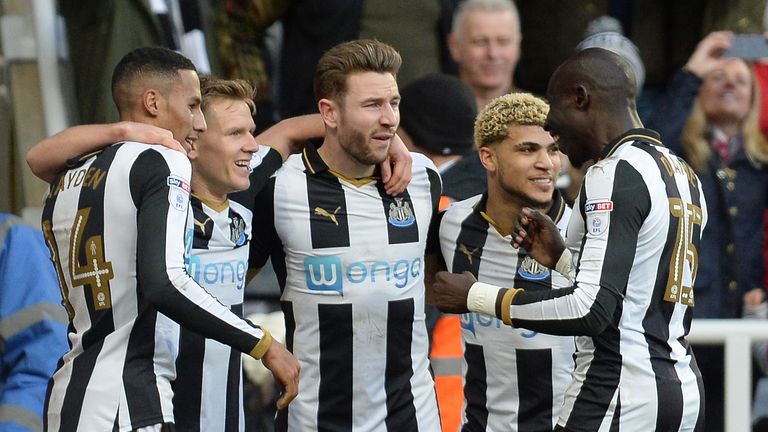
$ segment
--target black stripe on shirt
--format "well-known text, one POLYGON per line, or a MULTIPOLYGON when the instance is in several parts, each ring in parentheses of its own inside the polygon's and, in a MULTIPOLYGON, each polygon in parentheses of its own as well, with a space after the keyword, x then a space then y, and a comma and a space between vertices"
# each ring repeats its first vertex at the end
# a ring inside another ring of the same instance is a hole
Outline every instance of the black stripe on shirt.
POLYGON ((467 363, 474 366, 466 372, 464 387, 464 395, 466 402, 465 414, 467 419, 465 424, 462 429, 462 432, 485 432, 488 420, 487 395, 487 371, 485 361, 483 346, 469 343, 465 344, 464 356, 467 363))
POLYGON ((205 353, 205 338, 183 327, 180 329, 179 352, 176 362, 177 379, 172 382, 174 414, 177 427, 181 430, 195 432, 200 431, 200 420, 202 401, 202 396, 201 392, 203 376, 203 369, 205 353))
POLYGON ((396 432, 407 431, 418 431, 414 401, 410 381, 413 375, 411 359, 412 336, 413 332, 414 302, 412 298, 388 301, 386 356, 385 385, 387 412, 386 425, 388 431, 396 432))
POLYGON ((431 169, 426 168, 427 173, 430 184, 430 188, 432 207, 433 211, 437 211, 439 208, 439 203, 442 193, 442 185, 441 181, 440 176, 437 172, 431 169))
POLYGON ((199 198, 190 195, 190 206, 193 212, 194 222, 193 249, 207 250, 208 246, 213 234, 214 226, 214 220, 203 210, 203 205, 199 198))
POLYGON ((553 408, 552 371, 552 349, 516 349, 517 379, 519 395, 519 403, 517 425, 519 431, 543 431, 552 429, 553 408))
POLYGON ((603 332, 592 339, 595 345, 594 357, 587 372, 585 380, 578 395, 566 428, 573 428, 583 430, 597 430, 607 412, 614 394, 618 391, 622 362, 618 324, 623 310, 621 301, 614 298, 621 298, 625 295, 629 276, 634 260, 639 231, 650 210, 651 203, 649 194, 641 174, 625 160, 619 160, 615 169, 611 201, 615 204, 611 216, 600 279, 600 286, 592 310, 600 309, 600 305, 616 302, 616 306, 610 318, 610 323, 603 332), (608 295, 615 299, 605 299, 608 295))
MULTIPOLYGON (((254 209, 252 216, 252 234, 249 252, 249 266, 254 269, 261 269, 270 258, 281 290, 284 289, 287 277, 287 272, 285 262, 285 254, 282 242, 276 231, 274 220, 275 198, 274 200, 275 177, 271 177, 266 185, 258 194, 252 203, 246 206, 254 209)), ((246 199, 241 202, 248 202, 246 199)))
MULTIPOLYGON (((342 185, 338 178, 326 171, 316 174, 306 173, 308 207, 312 245, 312 249, 317 249, 337 247, 346 247, 350 246, 349 228, 346 199, 342 185)), ((279 218, 282 215, 274 215, 279 218)))
MULTIPOLYGON (((240 408, 243 402, 241 397, 242 355, 238 350, 230 349, 229 363, 227 376, 226 395, 226 405, 225 432, 239 432, 240 420, 240 408)), ((243 303, 231 306, 232 312, 239 317, 243 318, 243 303)))
MULTIPOLYGON (((644 335, 649 349, 650 360, 652 368, 656 377, 656 391, 658 399, 658 409, 656 430, 678 430, 682 419, 680 415, 683 409, 683 397, 679 379, 675 367, 675 363, 671 361, 671 352, 668 344, 654 342, 669 340, 669 325, 677 303, 664 301, 670 270, 670 265, 677 243, 680 218, 669 212, 669 225, 666 237, 665 245, 661 253, 650 305, 643 320, 644 335)), ((680 199, 681 195, 674 178, 661 160, 662 154, 652 146, 644 143, 634 143, 633 146, 647 153, 653 158, 665 187, 667 199, 680 199)))
POLYGON ((353 381, 352 377, 353 361, 353 353, 352 304, 318 304, 319 346, 319 365, 320 375, 317 422, 318 432, 328 432, 340 430, 352 430, 352 421, 353 381))
MULTIPOLYGON (((288 301, 281 301, 280 304, 284 317, 286 334, 285 332, 285 338, 286 348, 293 354, 293 343, 296 324, 293 311, 292 302, 288 301)), ((288 429, 288 411, 291 407, 287 407, 277 412, 275 420, 275 432, 286 432, 288 429)))
POLYGON ((451 265, 451 271, 454 273, 459 273, 468 271, 478 278, 480 264, 484 246, 487 240, 489 224, 487 220, 481 216, 479 211, 473 211, 462 221, 459 233, 456 240, 453 261, 451 265))
POLYGON ((85 394, 95 365, 103 344, 103 340, 92 344, 90 349, 85 351, 74 359, 72 363, 72 371, 60 412, 67 415, 61 415, 59 431, 74 431, 78 430, 78 425, 85 394))
MULTIPOLYGON (((83 289, 84 299, 88 309, 91 327, 83 333, 82 340, 83 353, 74 359, 70 380, 61 409, 61 413, 72 413, 62 417, 60 430, 76 430, 86 390, 106 337, 114 332, 113 311, 111 307, 97 310, 95 304, 96 300, 90 283, 79 286, 72 286, 72 292, 83 289)), ((80 266, 87 265, 86 250, 89 240, 97 236, 101 236, 101 260, 104 261, 104 190, 108 179, 104 178, 95 189, 83 185, 78 196, 78 212, 90 208, 79 242, 77 256, 70 256, 70 267, 74 261, 80 266)), ((104 150, 90 166, 89 170, 100 170, 107 173, 120 146, 112 146, 104 150)), ((106 288, 103 292, 109 293, 110 288, 109 281, 105 280, 106 288)), ((75 235, 74 230, 71 235, 75 235)))
POLYGON ((412 200, 407 190, 404 191, 396 197, 392 197, 386 193, 382 182, 377 181, 376 184, 383 208, 384 217, 387 222, 389 244, 399 244, 417 242, 419 241, 418 223, 416 219, 416 215, 412 200))

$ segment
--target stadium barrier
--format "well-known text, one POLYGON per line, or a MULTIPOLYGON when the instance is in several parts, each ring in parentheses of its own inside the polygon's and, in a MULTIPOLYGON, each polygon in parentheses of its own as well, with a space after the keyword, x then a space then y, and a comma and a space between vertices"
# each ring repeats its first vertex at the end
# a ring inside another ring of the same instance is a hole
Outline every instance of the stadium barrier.
POLYGON ((752 342, 768 340, 768 320, 744 319, 693 319, 691 331, 687 339, 691 344, 700 345, 724 345, 725 381, 725 432, 751 432, 752 384, 752 353, 751 348, 752 342))

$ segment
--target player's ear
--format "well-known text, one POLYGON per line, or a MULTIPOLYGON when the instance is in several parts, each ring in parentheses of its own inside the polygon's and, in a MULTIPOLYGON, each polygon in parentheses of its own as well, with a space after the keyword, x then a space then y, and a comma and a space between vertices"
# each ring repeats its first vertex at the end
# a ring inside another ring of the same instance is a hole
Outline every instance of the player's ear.
POLYGON ((154 89, 148 89, 143 93, 142 98, 142 104, 145 111, 149 113, 152 117, 156 117, 160 115, 161 110, 162 111, 164 100, 158 91, 154 89))
POLYGON ((495 149, 489 146, 483 146, 478 149, 478 153, 480 160, 482 164, 489 173, 496 172, 498 163, 495 149))
POLYGON ((338 104, 334 101, 330 99, 323 98, 318 101, 318 108, 322 119, 327 127, 332 128, 336 128, 338 124, 338 118, 339 108, 338 104))
POLYGON ((578 110, 585 111, 589 106, 591 97, 588 90, 582 85, 578 85, 575 89, 575 105, 578 110))

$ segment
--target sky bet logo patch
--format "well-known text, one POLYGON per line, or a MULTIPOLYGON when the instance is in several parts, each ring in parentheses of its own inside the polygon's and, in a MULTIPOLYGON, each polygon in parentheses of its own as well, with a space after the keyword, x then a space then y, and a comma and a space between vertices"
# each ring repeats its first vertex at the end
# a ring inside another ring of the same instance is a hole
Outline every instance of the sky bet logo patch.
POLYGON ((190 188, 189 184, 177 176, 172 175, 167 177, 167 184, 169 188, 168 200, 172 207, 177 210, 182 212, 187 210, 189 198, 190 188))
POLYGON ((600 212, 611 212, 613 209, 613 201, 597 201, 595 202, 585 203, 585 213, 600 212))
POLYGON ((182 179, 173 175, 172 175, 167 178, 167 184, 168 186, 180 188, 186 192, 190 192, 190 187, 188 183, 187 183, 182 179))
POLYGON ((584 208, 586 219, 586 227, 589 233, 594 236, 599 236, 607 232, 610 224, 610 214, 613 210, 613 202, 609 200, 597 200, 595 201, 587 202, 584 208))

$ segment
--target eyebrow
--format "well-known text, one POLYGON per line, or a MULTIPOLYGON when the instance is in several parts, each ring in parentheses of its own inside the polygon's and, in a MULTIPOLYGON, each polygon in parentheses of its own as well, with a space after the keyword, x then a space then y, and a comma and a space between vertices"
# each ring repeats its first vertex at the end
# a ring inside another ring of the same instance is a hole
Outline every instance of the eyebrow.
POLYGON ((541 144, 536 142, 528 141, 518 142, 520 143, 515 144, 515 148, 528 147, 539 147, 537 148, 546 147, 557 146, 557 142, 554 140, 547 144, 541 144))

